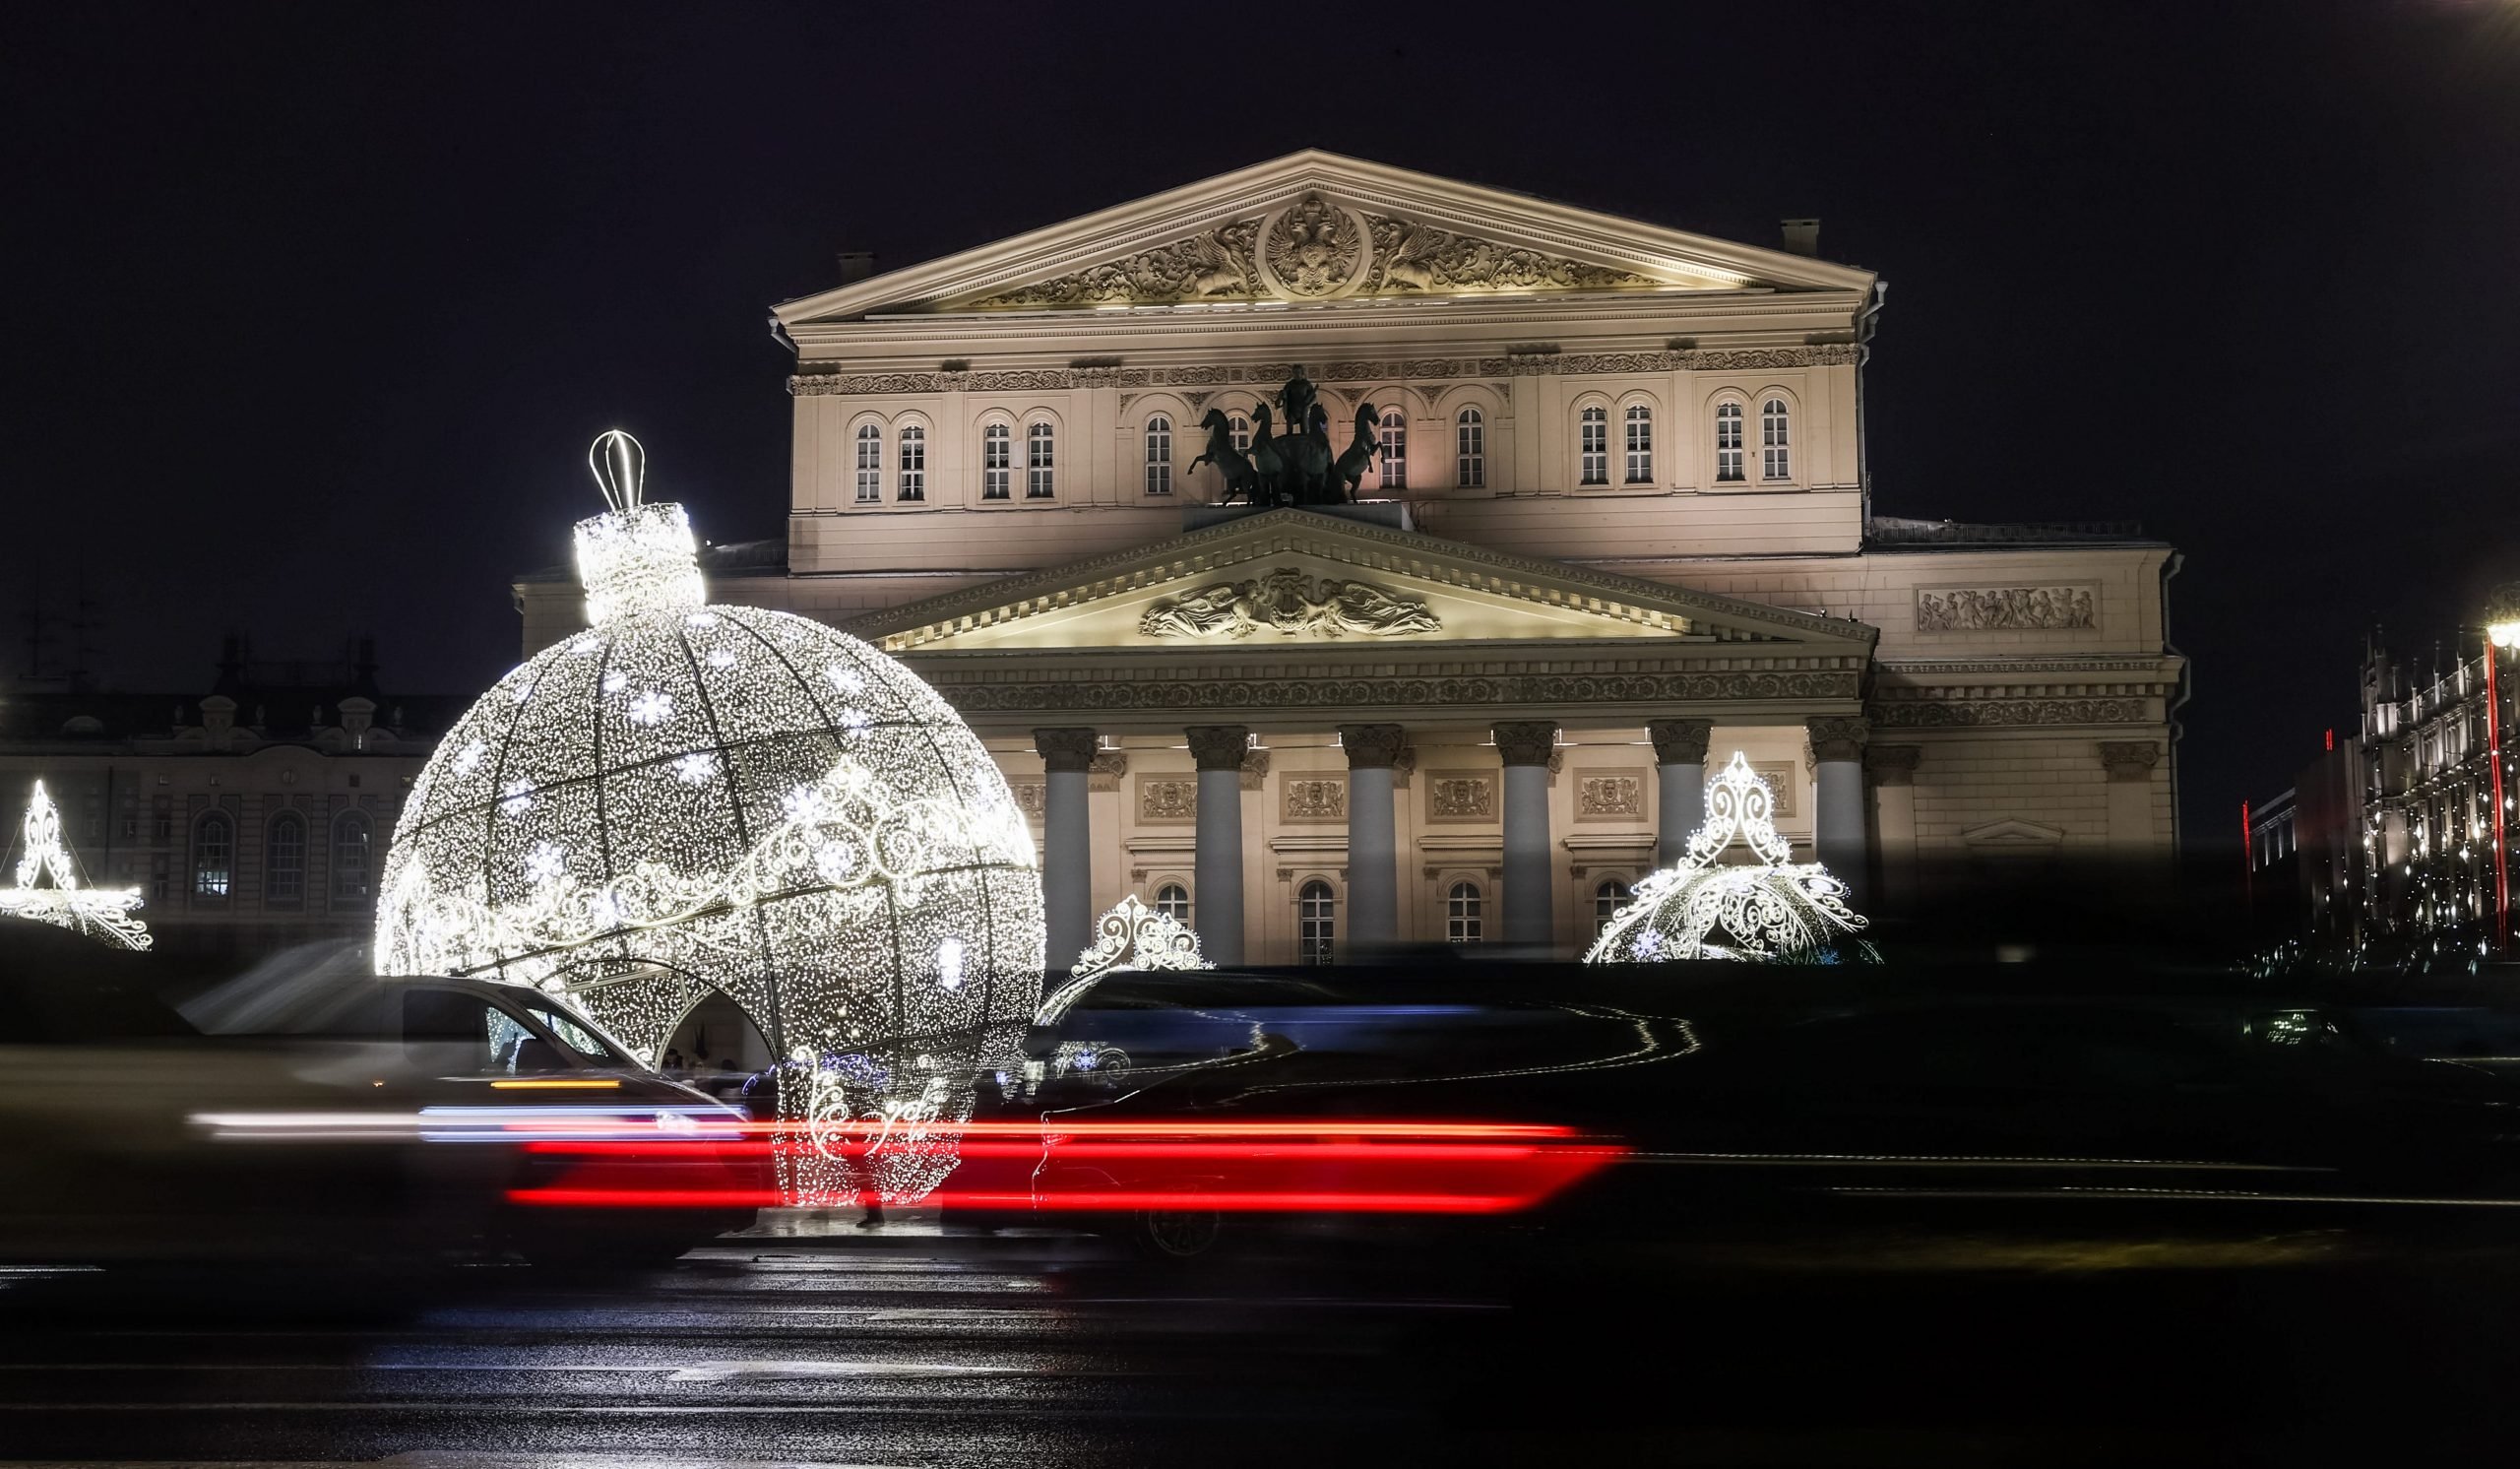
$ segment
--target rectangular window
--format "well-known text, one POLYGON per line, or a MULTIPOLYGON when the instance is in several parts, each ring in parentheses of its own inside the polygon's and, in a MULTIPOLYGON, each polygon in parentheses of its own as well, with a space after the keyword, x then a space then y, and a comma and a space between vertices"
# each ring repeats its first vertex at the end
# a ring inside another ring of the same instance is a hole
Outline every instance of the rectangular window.
POLYGON ((1476 410, 1464 412, 1457 423, 1457 483, 1458 487, 1475 488, 1483 486, 1483 421, 1476 410))
POLYGON ((1298 898, 1298 963, 1306 965, 1327 965, 1332 962, 1335 937, 1335 898, 1326 883, 1317 880, 1305 884, 1298 898))
POLYGON ((1169 495, 1171 491, 1171 433, 1169 419, 1158 416, 1150 419, 1146 434, 1145 492, 1150 495, 1169 495))
POLYGON ((1607 484, 1606 411, 1597 407, 1584 410, 1580 418, 1580 482, 1584 484, 1607 484))
POLYGON ((1401 490, 1406 488, 1407 463, 1406 420, 1401 413, 1395 411, 1382 415, 1379 432, 1379 484, 1384 489, 1401 490))
POLYGON ((860 429, 856 438, 855 480, 855 502, 862 503, 880 503, 881 451, 881 432, 871 424, 860 429))
POLYGON ((1625 415, 1625 482, 1629 484, 1649 484, 1653 481, 1651 417, 1649 409, 1639 406, 1628 409, 1625 415))
POLYGON ((1762 415, 1763 478, 1770 480, 1790 479, 1790 430, 1788 407, 1781 399, 1771 399, 1764 405, 1762 415))
POLYGON ((982 499, 1005 500, 1011 498, 1011 433, 1006 424, 990 424, 984 432, 982 499))
POLYGON ((900 438, 899 469, 897 496, 900 501, 924 501, 924 429, 915 425, 903 428, 900 438))
POLYGON ((1054 497, 1054 430, 1050 424, 1042 422, 1032 424, 1028 430, 1028 498, 1046 499, 1054 497))
POLYGON ((272 823, 265 898, 271 905, 294 907, 302 902, 304 893, 305 830, 303 823, 293 816, 284 816, 272 823))
POLYGON ((1718 407, 1716 419, 1718 464, 1717 477, 1718 481, 1740 481, 1745 478, 1742 440, 1743 418, 1741 404, 1728 403, 1718 407))

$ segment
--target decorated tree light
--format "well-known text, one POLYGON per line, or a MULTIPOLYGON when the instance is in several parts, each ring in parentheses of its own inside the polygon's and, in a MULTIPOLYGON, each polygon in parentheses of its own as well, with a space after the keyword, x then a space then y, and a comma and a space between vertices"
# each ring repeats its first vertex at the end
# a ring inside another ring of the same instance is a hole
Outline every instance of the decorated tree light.
POLYGON ((976 1075, 1012 1055, 1041 994, 1045 923, 1032 837, 1006 783, 979 740, 926 683, 870 645, 799 616, 752 607, 707 606, 692 534, 680 505, 641 503, 642 452, 626 433, 600 437, 590 458, 611 508, 575 529, 590 628, 538 654, 501 679, 453 727, 421 774, 402 814, 382 881, 375 954, 380 972, 471 974, 565 994, 653 1063, 685 1014, 714 990, 739 1005, 781 1058, 780 1107, 814 1144, 786 1158, 786 1186, 801 1200, 864 1193, 909 1202, 949 1173, 976 1075))
POLYGON ((15 886, 0 887, 0 913, 64 927, 136 950, 148 950, 154 938, 132 912, 143 904, 140 890, 82 887, 72 855, 62 839, 57 808, 39 780, 34 783, 21 828, 22 845, 15 871, 15 886))
MULTIPOLYGON (((1868 923, 1846 905, 1847 887, 1820 863, 1792 863, 1790 843, 1773 827, 1773 794, 1738 751, 1706 789, 1706 820, 1690 837, 1679 864, 1654 872, 1634 886, 1631 902, 1616 912, 1585 957, 1586 963, 1631 963, 1709 958, 1779 962, 1815 962, 1835 958, 1837 940, 1858 934, 1868 923), (1736 839, 1749 847, 1754 862, 1726 864, 1721 858, 1736 839)), ((1855 951, 1864 959, 1877 957, 1858 938, 1855 951)))

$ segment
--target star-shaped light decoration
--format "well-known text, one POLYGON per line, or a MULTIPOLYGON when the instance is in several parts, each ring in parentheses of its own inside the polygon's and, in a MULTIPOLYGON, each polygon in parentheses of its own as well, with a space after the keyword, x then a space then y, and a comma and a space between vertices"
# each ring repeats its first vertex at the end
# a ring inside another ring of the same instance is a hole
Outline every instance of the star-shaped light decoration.
POLYGON ((22 826, 23 849, 15 869, 15 886, 0 888, 0 913, 61 926, 136 950, 148 950, 154 941, 145 925, 131 914, 143 903, 140 890, 82 887, 70 853, 62 839, 57 809, 39 780, 34 785, 22 826))

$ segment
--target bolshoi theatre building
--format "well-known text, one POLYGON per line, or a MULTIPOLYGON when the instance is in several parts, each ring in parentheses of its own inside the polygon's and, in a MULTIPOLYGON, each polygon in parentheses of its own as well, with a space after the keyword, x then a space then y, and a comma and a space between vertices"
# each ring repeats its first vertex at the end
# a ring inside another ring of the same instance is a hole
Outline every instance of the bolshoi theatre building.
MULTIPOLYGON (((2185 666, 2165 639, 2171 546, 2109 527, 1961 525, 1873 514, 1862 383, 1883 297, 1871 272, 1309 151, 778 306, 774 320, 795 351, 791 506, 785 540, 718 544, 704 554, 713 597, 824 619, 906 660, 984 736, 1041 840, 1054 965, 1086 945, 1094 917, 1131 892, 1190 923, 1214 960, 1297 963, 1387 940, 1501 942, 1570 952, 1697 824, 1710 772, 1738 752, 1774 789, 1779 829, 1858 886, 1860 907, 1896 908, 1927 870, 1978 862, 2168 856, 2174 843, 2172 724, 2185 666)), ((583 626, 580 590, 560 571, 517 584, 529 654, 583 626)))

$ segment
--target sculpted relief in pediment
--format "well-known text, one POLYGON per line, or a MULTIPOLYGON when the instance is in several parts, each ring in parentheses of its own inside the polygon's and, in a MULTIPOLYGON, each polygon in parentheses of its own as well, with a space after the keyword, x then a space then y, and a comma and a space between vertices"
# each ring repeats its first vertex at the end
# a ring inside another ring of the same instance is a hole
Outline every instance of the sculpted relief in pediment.
POLYGON ((1361 581, 1312 577, 1297 568, 1282 568, 1256 580, 1220 583, 1153 604, 1141 616, 1138 629, 1146 636, 1168 638, 1248 637, 1265 629, 1289 636, 1339 637, 1349 635, 1386 637, 1441 631, 1441 618, 1422 601, 1395 594, 1361 581))
POLYGON ((1217 226, 1186 239, 969 303, 978 309, 1064 308, 1116 304, 1161 304, 1199 300, 1322 300, 1356 294, 1466 293, 1493 290, 1606 290, 1653 288, 1665 284, 1635 273, 1586 263, 1346 207, 1315 192, 1284 210, 1217 226))

